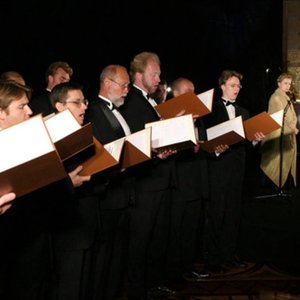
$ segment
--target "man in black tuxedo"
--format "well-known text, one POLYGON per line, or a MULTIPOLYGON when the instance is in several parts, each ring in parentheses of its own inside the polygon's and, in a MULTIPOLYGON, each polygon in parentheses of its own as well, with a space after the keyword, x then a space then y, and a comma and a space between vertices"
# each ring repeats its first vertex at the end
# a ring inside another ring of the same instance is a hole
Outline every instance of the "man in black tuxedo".
MULTIPOLYGON (((245 170, 246 148, 247 142, 243 141, 229 147, 226 145, 220 145, 215 150, 215 154, 209 157, 208 165, 209 171, 210 198, 208 202, 206 223, 205 226, 206 240, 205 245, 206 251, 205 266, 207 270, 215 273, 224 272, 236 268, 247 268, 247 263, 238 260, 236 255, 239 227, 242 211, 242 190, 245 170)), ((208 114, 206 120, 206 127, 210 127, 234 118, 241 115, 244 121, 249 115, 248 111, 235 102, 241 88, 241 83, 242 75, 234 70, 224 70, 219 79, 219 86, 222 91, 222 96, 216 99, 213 104, 212 113, 208 114)), ((255 133, 256 140, 259 141, 264 137, 261 133, 255 133)))
MULTIPOLYGON (((99 176, 95 175, 86 177, 90 181, 83 184, 79 183, 73 191, 73 198, 69 201, 60 201, 60 209, 56 216, 54 224, 51 228, 52 237, 54 249, 54 268, 57 285, 55 292, 57 299, 71 300, 92 299, 91 289, 89 284, 91 273, 95 273, 93 266, 94 261, 93 256, 102 242, 103 231, 99 205, 101 197, 105 188, 106 181, 104 176, 99 176)), ((88 104, 83 92, 83 86, 74 82, 66 82, 55 85, 50 94, 50 100, 56 112, 61 112, 68 108, 79 124, 83 125, 88 104)), ((76 160, 74 161, 75 167, 68 163, 67 168, 73 169, 77 166, 76 160)))
POLYGON ((70 81, 71 77, 73 74, 73 70, 70 65, 66 62, 62 61, 57 61, 50 64, 46 71, 45 76, 46 81, 47 85, 46 90, 42 93, 38 95, 33 96, 29 104, 34 116, 35 115, 41 113, 45 116, 55 112, 55 110, 51 103, 49 96, 52 89, 58 84, 70 81))
MULTIPOLYGON (((103 238, 104 242, 102 246, 103 251, 103 255, 99 256, 94 268, 102 269, 102 273, 100 277, 96 279, 94 284, 96 299, 114 299, 120 289, 123 282, 126 268, 127 256, 129 221, 129 205, 134 202, 134 179, 128 170, 120 170, 118 166, 104 173, 107 175, 107 184, 104 196, 100 203, 103 228, 103 238)), ((88 111, 88 119, 92 124, 94 135, 103 145, 123 137, 131 133, 129 126, 118 110, 118 107, 122 105, 128 92, 130 82, 128 73, 125 67, 118 65, 108 65, 102 71, 100 77, 100 84, 98 97, 92 101, 88 111)))
MULTIPOLYGON (((1 219, 3 227, 1 226, 2 245, 5 247, 1 257, 5 257, 4 271, 3 284, 4 290, 1 299, 31 299, 50 299, 53 289, 53 260, 54 256, 53 249, 53 241, 51 233, 54 228, 57 224, 61 224, 59 220, 62 212, 70 214, 70 210, 65 210, 62 208, 73 204, 73 186, 79 186, 85 181, 90 180, 89 176, 79 176, 80 168, 76 168, 74 171, 70 172, 68 177, 17 198, 14 200, 14 204, 6 214, 1 219)), ((28 105, 31 89, 12 80, 1 82, 0 92, 1 98, 0 108, 1 112, 0 128, 4 129, 24 121, 28 120, 32 113, 28 105)), ((70 216, 68 214, 61 217, 70 216)))
MULTIPOLYGON (((209 273, 199 272, 194 268, 195 259, 199 253, 198 245, 202 240, 202 229, 204 222, 204 213, 203 206, 208 196, 208 177, 206 153, 201 147, 200 141, 206 140, 206 133, 202 119, 198 117, 195 121, 195 130, 199 144, 193 148, 182 150, 175 154, 176 185, 172 192, 171 229, 168 253, 168 263, 169 277, 174 280, 180 280, 182 276, 189 281, 197 281, 209 277, 209 273)), ((195 88, 193 82, 186 78, 177 78, 172 84, 172 93, 175 98, 187 92, 194 92, 195 88)))
MULTIPOLYGON (((135 167, 134 170, 136 178, 136 193, 137 193, 135 206, 131 210, 130 235, 128 266, 128 297, 136 299, 145 298, 148 291, 150 297, 156 295, 169 296, 174 292, 164 285, 165 280, 164 276, 166 256, 166 252, 169 230, 170 207, 171 203, 170 192, 173 185, 172 181, 174 174, 174 162, 171 156, 172 151, 164 151, 155 155, 155 157, 151 160, 135 167)), ((160 61, 158 57, 155 53, 143 52, 134 57, 131 63, 130 70, 131 77, 133 84, 120 111, 125 118, 133 132, 144 129, 146 123, 161 120, 155 109, 156 102, 148 96, 156 90, 160 80, 160 61)))

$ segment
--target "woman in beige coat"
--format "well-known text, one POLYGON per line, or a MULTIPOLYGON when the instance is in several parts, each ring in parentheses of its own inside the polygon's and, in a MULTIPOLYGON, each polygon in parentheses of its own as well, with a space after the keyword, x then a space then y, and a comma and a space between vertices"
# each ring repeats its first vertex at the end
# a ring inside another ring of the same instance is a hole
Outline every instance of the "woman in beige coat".
POLYGON ((296 187, 296 169, 297 149, 296 136, 298 132, 297 125, 297 117, 292 103, 287 93, 289 92, 291 86, 292 78, 290 74, 284 73, 277 78, 278 87, 270 97, 268 111, 271 114, 283 109, 284 111, 284 126, 281 128, 274 131, 265 137, 262 143, 262 151, 261 164, 260 166, 263 171, 279 189, 283 188, 287 181, 290 182, 289 178, 291 179, 291 183, 296 187))

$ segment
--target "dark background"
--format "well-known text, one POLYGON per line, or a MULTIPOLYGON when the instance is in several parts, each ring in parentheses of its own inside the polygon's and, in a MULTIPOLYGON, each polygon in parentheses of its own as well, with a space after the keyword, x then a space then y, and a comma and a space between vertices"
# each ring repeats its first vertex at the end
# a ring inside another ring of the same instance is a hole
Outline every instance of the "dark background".
MULTIPOLYGON (((89 93, 98 93, 98 79, 102 68, 111 63, 121 64, 128 68, 132 57, 142 51, 154 51, 160 56, 162 63, 162 75, 169 83, 178 77, 189 77, 195 84, 197 93, 217 86, 218 77, 223 69, 232 68, 244 74, 239 100, 253 115, 266 109, 269 97, 276 87, 276 78, 283 69, 282 48, 282 0, 189 0, 177 1, 165 0, 139 1, 135 2, 116 0, 87 0, 83 1, 69 0, 54 0, 50 1, 36 0, 13 1, 1 0, 0 5, 1 37, 1 47, 0 72, 11 70, 19 71, 36 93, 45 88, 44 73, 51 62, 58 60, 65 60, 74 68, 73 79, 84 84, 89 93)), ((251 259, 276 263, 285 269, 300 270, 299 214, 300 208, 298 191, 295 200, 271 199, 247 202, 242 223, 242 235, 241 252, 251 259)), ((253 158, 248 161, 248 180, 246 186, 249 194, 256 193, 259 179, 259 156, 254 151, 253 158)))
POLYGON ((22 73, 27 83, 37 92, 45 87, 44 73, 49 64, 57 60, 65 60, 74 68, 73 79, 84 84, 87 90, 97 92, 99 75, 103 67, 111 63, 117 63, 128 67, 133 56, 142 51, 154 51, 160 56, 162 63, 162 77, 169 82, 180 76, 189 77, 195 84, 197 93, 216 86, 219 73, 226 68, 233 68, 243 73, 244 77, 240 100, 253 114, 266 109, 268 98, 275 85, 277 76, 282 68, 282 0, 247 0, 243 1, 197 0, 172 1, 168 0, 136 1, 94 1, 54 0, 45 2, 40 0, 18 1, 5 1, 0 3, 1 25, 1 50, 0 71, 15 70, 22 73))

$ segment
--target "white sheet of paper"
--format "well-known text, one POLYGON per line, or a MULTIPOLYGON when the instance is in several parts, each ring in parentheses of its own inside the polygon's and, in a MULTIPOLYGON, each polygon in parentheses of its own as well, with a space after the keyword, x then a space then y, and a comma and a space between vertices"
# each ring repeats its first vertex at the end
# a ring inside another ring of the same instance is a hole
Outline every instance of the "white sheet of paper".
POLYGON ((2 158, 0 161, 0 172, 4 171, 41 156, 55 150, 54 146, 51 140, 43 120, 41 116, 37 116, 1 131, 0 132, 0 155, 2 158))
POLYGON ((191 141, 195 144, 197 143, 196 140, 194 125, 193 119, 191 114, 182 116, 179 117, 171 118, 150 123, 145 124, 145 128, 152 127, 151 136, 152 144, 152 148, 159 148, 172 145, 178 144, 182 142, 191 141))
POLYGON ((115 159, 115 160, 119 161, 120 159, 121 154, 125 139, 126 138, 120 138, 120 139, 113 141, 104 145, 104 147, 115 159))
POLYGON ((204 92, 197 95, 197 96, 205 105, 210 111, 212 110, 212 106, 213 100, 214 89, 209 89, 211 90, 208 90, 204 92))
POLYGON ((235 131, 237 133, 241 136, 245 138, 244 128, 241 115, 235 118, 219 124, 215 126, 211 127, 207 129, 207 139, 210 140, 220 136, 231 131, 235 131))
POLYGON ((70 111, 67 109, 46 119, 45 122, 46 125, 50 135, 53 142, 54 143, 60 140, 78 130, 82 127, 81 126, 77 121, 70 111))
POLYGON ((149 157, 150 157, 151 153, 151 129, 150 127, 139 131, 127 136, 126 137, 125 139, 141 151, 149 157))
POLYGON ((283 123, 283 112, 284 110, 283 109, 279 111, 269 115, 272 117, 281 127, 283 123))

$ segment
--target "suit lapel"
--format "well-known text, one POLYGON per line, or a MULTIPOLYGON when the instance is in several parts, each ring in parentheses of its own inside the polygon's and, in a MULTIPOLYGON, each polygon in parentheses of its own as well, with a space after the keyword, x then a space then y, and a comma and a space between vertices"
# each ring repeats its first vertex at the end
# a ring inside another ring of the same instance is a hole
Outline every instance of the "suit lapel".
POLYGON ((100 110, 101 109, 106 117, 117 137, 120 138, 125 136, 125 133, 121 125, 118 120, 113 113, 106 104, 104 100, 100 99, 98 102, 98 106, 100 110))

